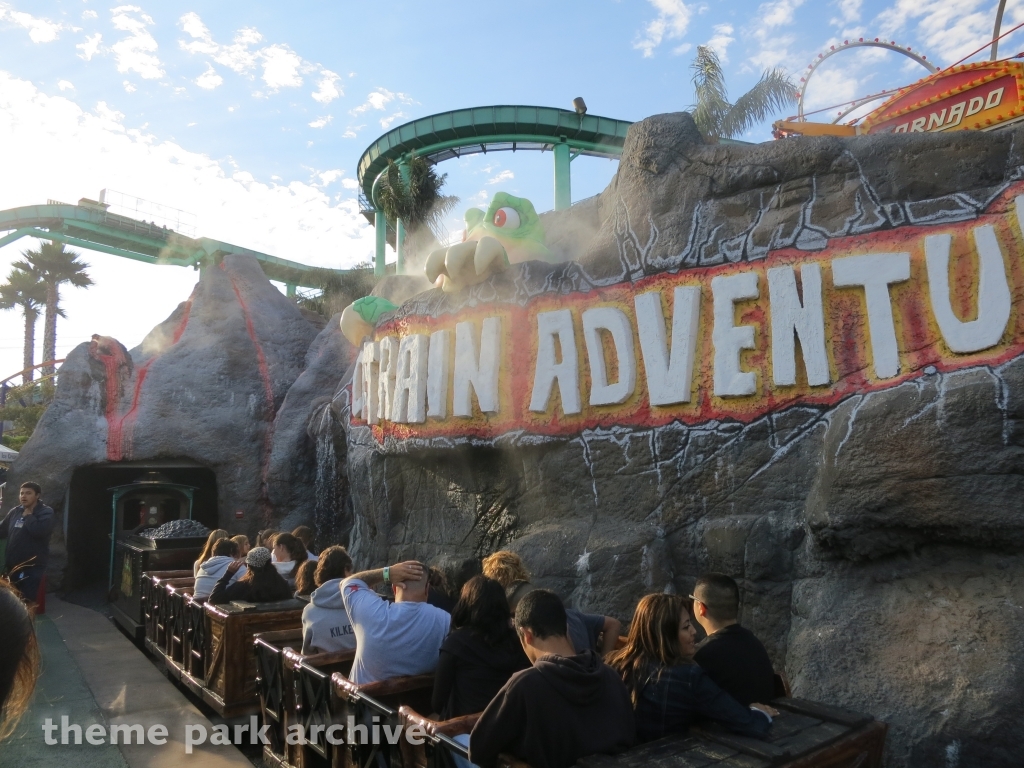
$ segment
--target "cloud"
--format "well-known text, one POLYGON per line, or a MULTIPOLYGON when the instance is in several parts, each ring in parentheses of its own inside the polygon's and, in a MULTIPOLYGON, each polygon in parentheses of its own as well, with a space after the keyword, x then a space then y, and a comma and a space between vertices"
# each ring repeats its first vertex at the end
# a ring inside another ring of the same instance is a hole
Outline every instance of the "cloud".
MULTIPOLYGON (((952 63, 973 51, 983 42, 991 38, 992 21, 990 3, 985 0, 897 0, 894 5, 879 14, 876 21, 883 33, 891 39, 897 39, 913 31, 919 40, 927 40, 927 53, 952 63)), ((1004 23, 1004 31, 1010 26, 1004 23)))
MULTIPOLYGON (((261 78, 272 94, 282 88, 299 87, 303 82, 303 75, 318 70, 317 66, 305 61, 287 45, 276 43, 256 48, 265 39, 256 28, 246 27, 237 31, 230 45, 222 45, 216 42, 198 14, 190 11, 179 18, 179 25, 191 40, 179 40, 180 47, 187 52, 211 57, 214 62, 223 65, 238 74, 251 76, 257 67, 263 67, 261 78)), ((340 76, 320 67, 321 73, 318 91, 313 94, 314 99, 325 104, 342 94, 334 83, 340 76)))
POLYGON ((734 32, 733 26, 727 23, 719 24, 713 26, 713 35, 706 44, 715 51, 723 63, 728 63, 727 48, 736 39, 732 36, 734 32))
POLYGON ((223 84, 223 78, 215 70, 212 65, 208 64, 206 69, 194 82, 201 88, 207 90, 212 90, 223 84))
POLYGON ((81 51, 79 57, 89 62, 99 49, 102 38, 102 33, 97 33, 86 38, 85 42, 77 44, 75 47, 81 51))
POLYGON ((795 35, 781 31, 781 28, 792 25, 798 8, 804 4, 805 0, 773 0, 759 6, 757 13, 750 24, 751 36, 757 44, 753 52, 748 57, 748 62, 759 68, 768 68, 780 66, 793 59, 788 47, 796 41, 795 35))
POLYGON ((838 27, 844 27, 860 22, 863 0, 835 0, 834 4, 837 8, 839 15, 830 20, 831 24, 838 27))
POLYGON ((130 94, 137 90, 136 86, 126 79, 122 84, 125 91, 130 94))
MULTIPOLYGON (((368 95, 366 101, 349 111, 352 116, 358 116, 371 110, 385 111, 396 102, 406 105, 414 104, 413 99, 406 94, 399 92, 392 92, 384 87, 379 87, 368 95)), ((402 118, 408 118, 407 114, 400 109, 394 113, 379 120, 382 129, 389 129, 393 123, 402 118)), ((347 131, 343 138, 356 136, 354 132, 365 126, 359 126, 351 129, 353 135, 349 136, 347 131)))
POLYGON ((642 34, 638 33, 633 45, 634 49, 641 50, 644 57, 652 57, 656 48, 661 45, 664 39, 679 39, 686 33, 692 13, 692 9, 680 0, 648 0, 658 12, 657 17, 648 23, 642 34))
POLYGON ((192 41, 179 40, 179 45, 186 52, 211 56, 215 62, 227 67, 238 74, 246 74, 255 68, 259 60, 259 52, 250 50, 252 46, 260 43, 264 38, 255 28, 243 28, 237 31, 231 45, 220 45, 214 42, 209 30, 195 12, 188 12, 180 18, 179 23, 185 33, 191 37, 192 41))
POLYGON ((81 16, 82 20, 91 19, 98 19, 98 13, 94 10, 84 10, 81 16))
POLYGON ((506 169, 501 171, 496 175, 485 182, 489 185, 499 184, 508 181, 510 181, 515 178, 514 172, 508 169, 506 169))
POLYGON ((9 4, 0 3, 0 20, 8 19, 14 24, 28 30, 30 40, 35 43, 46 43, 55 41, 58 37, 61 30, 66 28, 65 24, 54 22, 48 19, 33 16, 28 13, 14 10, 9 4))
POLYGON ((312 128, 317 129, 321 129, 328 125, 333 119, 331 115, 320 117, 313 121, 308 124, 312 128))
POLYGON ((346 178, 341 180, 342 187, 348 190, 357 190, 359 187, 359 182, 355 179, 350 178, 346 178))
POLYGON ((111 46, 111 51, 115 54, 118 72, 123 74, 134 71, 144 79, 159 79, 165 75, 159 59, 155 54, 158 49, 158 44, 147 28, 155 22, 137 6, 124 5, 112 8, 112 22, 115 29, 130 33, 127 37, 123 38, 111 46))
MULTIPOLYGON (((307 264, 334 267, 351 266, 373 253, 373 230, 359 214, 356 199, 336 201, 304 179, 276 182, 238 174, 246 171, 127 125, 124 116, 103 104, 87 110, 64 95, 48 96, 31 83, 0 70, 0 146, 4 146, 4 184, 0 186, 0 210, 54 199, 73 202, 83 196, 94 198, 105 187, 195 213, 198 234, 307 264)), ((147 265, 100 253, 86 254, 97 285, 87 291, 69 291, 65 307, 70 319, 62 320, 57 343, 69 345, 88 340, 92 333, 111 334, 130 347, 188 296, 198 273, 177 267, 147 265), (146 296, 144 306, 133 306, 131 316, 124 314, 124 296, 146 296)), ((0 337, 21 339, 21 319, 13 313, 0 313, 0 337)), ((6 274, 8 266, 31 241, 22 240, 0 251, 0 273, 6 274)), ((20 370, 20 349, 0 354, 0 370, 20 370)))
POLYGON ((65 80, 60 80, 58 83, 58 87, 60 91, 70 90, 74 90, 75 86, 69 81, 65 80))
POLYGON ((328 186, 335 181, 336 181, 344 175, 344 171, 340 169, 330 169, 330 170, 319 172, 315 172, 314 174, 320 181, 320 185, 313 185, 323 188, 328 186))
POLYGON ((299 73, 304 61, 287 46, 276 44, 260 50, 262 59, 263 71, 262 79, 271 90, 275 91, 283 87, 297 87, 302 85, 303 80, 299 73))
POLYGON ((356 138, 358 134, 357 135, 357 131, 366 126, 360 126, 357 128, 347 128, 342 135, 341 138, 356 138))
MULTIPOLYGON (((850 74, 851 70, 836 65, 830 67, 831 61, 816 71, 807 88, 804 105, 805 110, 812 111, 850 101, 865 94, 862 84, 858 78, 850 74)), ((810 118, 818 122, 830 122, 836 118, 840 107, 810 118)))
POLYGON ((323 69, 321 73, 317 91, 311 94, 312 98, 316 101, 322 104, 327 104, 344 94, 343 91, 338 87, 337 83, 340 78, 339 75, 329 70, 323 69))
POLYGON ((389 103, 402 94, 396 94, 384 88, 379 88, 369 94, 365 102, 350 110, 350 114, 355 116, 363 113, 371 109, 384 111, 389 103))

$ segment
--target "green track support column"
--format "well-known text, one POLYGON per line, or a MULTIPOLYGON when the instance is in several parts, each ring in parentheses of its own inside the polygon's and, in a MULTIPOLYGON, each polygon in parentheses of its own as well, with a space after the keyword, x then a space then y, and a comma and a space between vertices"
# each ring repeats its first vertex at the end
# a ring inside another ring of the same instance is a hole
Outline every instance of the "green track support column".
POLYGON ((290 298, 295 298, 296 296, 297 287, 296 284, 286 283, 286 295, 290 298))
POLYGON ((403 221, 399 218, 396 223, 396 274, 405 274, 405 248, 404 244, 405 234, 405 226, 403 221))
POLYGON ((560 142, 554 144, 554 210, 565 210, 571 207, 571 194, 570 147, 563 136, 560 142))
POLYGON ((374 275, 381 276, 385 274, 386 235, 387 222, 383 211, 376 209, 374 215, 375 241, 374 275))
MULTIPOLYGON (((397 259, 396 268, 396 274, 405 274, 405 247, 404 243, 406 232, 404 223, 400 217, 396 224, 396 255, 397 259)), ((408 190, 410 181, 410 169, 408 161, 408 156, 403 156, 398 162, 399 171, 403 186, 408 190)))

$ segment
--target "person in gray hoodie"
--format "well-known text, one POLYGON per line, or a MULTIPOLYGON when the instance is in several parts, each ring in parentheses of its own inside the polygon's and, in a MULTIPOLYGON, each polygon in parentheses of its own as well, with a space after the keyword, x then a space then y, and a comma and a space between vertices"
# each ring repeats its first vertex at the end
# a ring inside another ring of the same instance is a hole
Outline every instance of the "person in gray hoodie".
MULTIPOLYGON (((217 582, 224 574, 228 566, 239 557, 239 548, 237 543, 230 539, 221 539, 215 543, 213 550, 213 556, 200 565, 195 582, 193 597, 197 599, 208 598, 217 582)), ((233 576, 230 583, 234 583, 246 574, 246 569, 243 565, 233 576)))
POLYGON ((353 573, 353 563, 345 548, 340 546, 331 546, 320 553, 314 578, 317 587, 312 593, 310 603, 304 609, 302 615, 303 637, 302 654, 351 650, 356 648, 356 636, 344 605, 341 589, 341 581, 353 573))

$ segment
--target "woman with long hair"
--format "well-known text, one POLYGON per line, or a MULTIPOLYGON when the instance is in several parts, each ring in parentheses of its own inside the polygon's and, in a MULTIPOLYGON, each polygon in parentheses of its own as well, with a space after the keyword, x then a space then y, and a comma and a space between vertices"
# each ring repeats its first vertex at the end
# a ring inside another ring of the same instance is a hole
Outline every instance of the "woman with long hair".
POLYGON ((237 544, 239 548, 239 557, 244 558, 251 548, 251 545, 248 536, 244 534, 240 534, 231 537, 231 540, 237 544))
POLYGON ((280 575, 271 560, 271 552, 263 547, 255 547, 249 551, 244 561, 237 560, 230 564, 218 581, 209 597, 208 602, 212 604, 226 603, 231 601, 270 602, 287 599, 292 596, 292 589, 280 575), (233 575, 245 564, 248 572, 235 583, 229 584, 233 575))
POLYGON ((466 583, 452 613, 451 623, 452 631, 441 645, 432 698, 432 707, 445 719, 483 711, 497 693, 514 673, 531 665, 510 622, 511 614, 505 592, 500 583, 484 576, 476 576, 466 583))
POLYGON ((625 647, 609 654, 604 661, 620 674, 630 693, 634 708, 638 741, 650 741, 672 733, 683 731, 700 718, 712 719, 739 734, 761 738, 765 736, 777 711, 763 704, 753 704, 748 710, 712 681, 692 659, 695 649, 696 632, 690 622, 687 606, 681 596, 654 594, 643 597, 638 604, 625 647))
POLYGON ((300 564, 306 561, 308 557, 306 547, 295 535, 288 533, 281 533, 274 538, 273 555, 273 564, 283 578, 293 587, 295 583, 296 571, 300 564))
POLYGON ((0 626, 4 627, 0 635, 0 740, 12 735, 21 717, 27 709, 40 671, 40 657, 31 612, 19 593, 6 578, 0 578, 0 626))
POLYGON ((302 654, 351 650, 356 648, 356 637, 342 598, 341 582, 353 573, 353 562, 345 548, 338 544, 327 548, 320 553, 314 576, 316 587, 310 597, 310 604, 304 608, 302 616, 303 635, 302 654))
POLYGON ((198 576, 199 569, 202 565, 213 556, 213 550, 216 543, 221 540, 229 537, 228 531, 222 529, 215 529, 209 534, 205 544, 197 560, 195 561, 193 569, 193 575, 198 576))
POLYGON ((315 580, 314 580, 317 563, 308 559, 301 563, 295 571, 295 597, 300 598, 309 598, 316 587, 315 580))

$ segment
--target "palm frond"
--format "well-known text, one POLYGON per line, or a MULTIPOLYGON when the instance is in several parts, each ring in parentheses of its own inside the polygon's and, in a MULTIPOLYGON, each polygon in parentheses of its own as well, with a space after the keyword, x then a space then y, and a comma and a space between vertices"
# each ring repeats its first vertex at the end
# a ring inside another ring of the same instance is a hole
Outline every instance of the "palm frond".
POLYGON ((696 56, 691 67, 694 71, 693 82, 696 102, 690 109, 694 120, 702 134, 709 137, 719 137, 722 123, 732 106, 729 101, 721 63, 714 49, 707 46, 698 46, 696 56))
POLYGON ((753 126, 765 120, 794 103, 797 87, 788 74, 780 69, 772 69, 764 72, 758 83, 749 91, 739 98, 724 116, 720 126, 721 132, 718 136, 733 137, 743 133, 753 126))

